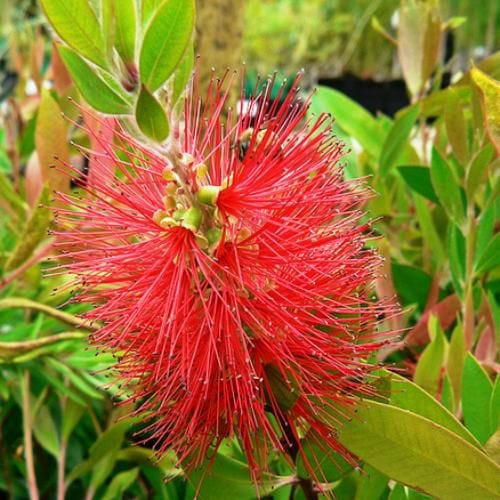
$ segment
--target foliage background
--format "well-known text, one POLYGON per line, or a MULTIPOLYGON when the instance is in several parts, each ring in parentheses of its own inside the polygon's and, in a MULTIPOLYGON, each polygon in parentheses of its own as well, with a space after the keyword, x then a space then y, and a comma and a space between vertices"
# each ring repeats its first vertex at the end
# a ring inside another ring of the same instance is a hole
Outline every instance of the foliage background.
MULTIPOLYGON (((349 73, 376 80, 405 79, 409 104, 391 117, 369 112, 334 88, 318 88, 310 113, 331 112, 336 120, 336 131, 351 151, 345 158, 347 177, 364 177, 378 195, 365 206, 380 237, 375 243, 386 261, 376 286, 379 294, 393 297, 402 305, 402 314, 386 326, 404 331, 400 345, 379 355, 390 370, 382 372, 380 382, 389 398, 368 403, 361 418, 340 431, 340 440, 361 458, 358 470, 327 452, 321 461, 329 480, 328 489, 339 499, 470 498, 496 498, 500 493, 498 482, 500 395, 497 352, 500 317, 500 239, 498 234, 500 121, 499 99, 500 55, 497 51, 500 30, 498 1, 484 0, 480 9, 466 0, 431 1, 361 0, 356 2, 319 0, 248 0, 244 14, 243 53, 250 79, 254 70, 265 75, 276 69, 287 76, 304 66, 310 82, 349 73), (454 46, 445 63, 444 32, 454 35, 454 46), (454 85, 441 88, 447 72, 454 85)), ((50 189, 70 189, 68 180, 51 167, 55 155, 84 168, 84 160, 69 140, 88 146, 91 140, 60 113, 74 119, 77 114, 67 98, 80 99, 75 84, 82 75, 69 75, 53 45, 55 37, 35 1, 3 1, 0 46, 0 412, 0 489, 6 497, 23 499, 37 490, 42 498, 192 498, 202 473, 186 478, 171 453, 157 462, 147 446, 132 446, 141 419, 127 417, 132 409, 113 405, 112 358, 88 347, 85 336, 93 327, 80 320, 81 306, 66 305, 72 291, 64 285, 69 277, 49 274, 54 265, 53 238, 46 233, 51 224, 50 189)), ((237 441, 226 442, 201 488, 201 498, 254 498, 256 494, 237 441)), ((276 458, 261 494, 277 498, 304 498, 301 482, 311 481, 300 460, 293 469, 276 458)), ((304 447, 312 446, 304 436, 304 447)))

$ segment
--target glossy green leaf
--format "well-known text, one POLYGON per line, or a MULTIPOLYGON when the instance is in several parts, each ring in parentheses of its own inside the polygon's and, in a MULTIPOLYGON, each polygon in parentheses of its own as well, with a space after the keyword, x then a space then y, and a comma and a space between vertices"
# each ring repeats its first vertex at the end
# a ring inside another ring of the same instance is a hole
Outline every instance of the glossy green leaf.
POLYGON ((432 151, 431 168, 431 181, 437 196, 443 206, 451 219, 455 221, 460 226, 464 220, 464 208, 460 188, 450 167, 435 147, 432 151))
POLYGON ((475 269, 477 273, 483 273, 498 267, 500 264, 500 234, 496 234, 489 242, 478 260, 477 265, 475 269))
POLYGON ((193 70, 194 60, 194 51, 189 46, 176 72, 175 73, 171 101, 172 105, 175 105, 179 98, 185 90, 186 86, 190 79, 193 70))
POLYGON ((119 91, 119 85, 116 81, 113 86, 113 77, 110 75, 105 79, 105 73, 98 73, 93 69, 76 53, 70 49, 63 47, 59 47, 59 52, 78 89, 86 101, 95 109, 104 113, 117 115, 130 113, 132 108, 130 100, 123 92, 119 91))
POLYGON ((453 391, 450 380, 449 375, 445 373, 442 380, 442 386, 440 398, 441 405, 451 412, 453 412, 454 408, 454 400, 453 391))
POLYGON ((322 111, 331 113, 336 122, 347 134, 356 139, 371 157, 375 160, 379 159, 381 152, 381 147, 385 140, 385 134, 383 129, 373 116, 361 106, 351 99, 342 93, 336 90, 324 87, 319 87, 313 99, 313 107, 322 111))
POLYGON ((135 56, 136 27, 137 23, 136 2, 135 0, 114 0, 115 4, 115 9, 114 13, 115 19, 115 23, 114 40, 116 49, 122 59, 126 63, 133 63, 135 56))
POLYGON ((125 492, 132 484, 136 479, 139 472, 139 468, 134 468, 129 470, 121 472, 114 476, 104 494, 101 500, 114 500, 122 497, 125 492))
POLYGON ((419 268, 410 266, 393 263, 392 268, 393 281, 403 305, 417 304, 420 310, 424 309, 428 296, 432 280, 431 276, 419 268), (408 283, 412 283, 412 287, 408 287, 408 283))
POLYGON ((136 121, 141 131, 149 138, 157 142, 161 142, 167 138, 169 133, 169 126, 167 117, 161 105, 151 93, 143 86, 139 95, 136 106, 135 113, 136 121))
POLYGON ((151 19, 161 4, 162 4, 163 0, 142 0, 141 5, 141 17, 143 26, 145 26, 151 19))
POLYGON ((496 204, 491 204, 488 208, 481 213, 477 224, 476 241, 476 245, 474 257, 474 262, 476 267, 484 254, 490 242, 494 232, 494 228, 497 217, 496 216, 496 204))
POLYGON ((421 387, 405 378, 395 373, 382 370, 381 372, 390 376, 391 389, 390 394, 390 405, 406 410, 426 418, 453 432, 469 443, 480 448, 480 444, 476 439, 455 417, 452 413, 421 387))
POLYGON ((66 0, 40 0, 43 9, 48 19, 55 30, 62 39, 79 53, 102 68, 106 68, 107 64, 103 53, 104 41, 101 33, 101 29, 95 13, 92 8, 88 0, 72 0, 69 2, 66 0))
POLYGON ((444 362, 446 351, 446 340, 439 323, 438 319, 432 314, 429 320, 428 330, 431 337, 431 341, 425 348, 420 357, 415 370, 414 381, 430 394, 436 396, 439 385, 441 373, 441 368, 444 362))
POLYGON ((394 121, 382 148, 379 162, 380 166, 379 168, 380 175, 385 176, 397 162, 406 146, 411 132, 419 115, 420 109, 418 105, 414 105, 406 110, 394 121))
POLYGON ((191 39, 194 23, 194 0, 165 0, 154 15, 149 23, 144 36, 140 55, 139 66, 141 81, 152 93, 158 89, 172 74, 180 62, 191 39))
POLYGON ((410 188, 417 193, 435 203, 440 203, 432 185, 429 168, 424 166, 399 166, 398 171, 410 188))
MULTIPOLYGON (((248 465, 227 456, 218 453, 211 469, 207 470, 206 467, 192 471, 188 475, 188 480, 199 493, 199 496, 205 500, 232 500, 236 498, 240 500, 253 500, 256 496, 256 487, 251 477, 248 465)), ((285 477, 263 472, 263 484, 259 487, 260 495, 271 494, 279 488, 295 481, 293 476, 285 477)))
POLYGON ((26 224, 15 248, 5 264, 5 269, 7 272, 16 269, 30 257, 38 246, 47 236, 47 232, 52 216, 51 211, 49 207, 50 203, 49 190, 45 186, 38 203, 26 224))
POLYGON ((467 164, 469 156, 468 146, 467 129, 463 110, 457 92, 452 88, 450 88, 445 109, 445 123, 447 135, 449 141, 456 157, 461 164, 465 166, 467 164))
POLYGON ((493 385, 489 377, 476 359, 469 352, 465 359, 462 383, 462 406, 465 425, 471 431, 481 444, 485 443, 491 435, 490 412, 490 406, 491 396, 493 392, 493 385))
POLYGON ((339 440, 349 450, 378 470, 395 480, 433 496, 444 499, 470 498, 493 499, 500 495, 500 468, 482 452, 455 434, 441 426, 411 412, 372 401, 359 408, 357 417, 343 426, 339 431, 339 440))

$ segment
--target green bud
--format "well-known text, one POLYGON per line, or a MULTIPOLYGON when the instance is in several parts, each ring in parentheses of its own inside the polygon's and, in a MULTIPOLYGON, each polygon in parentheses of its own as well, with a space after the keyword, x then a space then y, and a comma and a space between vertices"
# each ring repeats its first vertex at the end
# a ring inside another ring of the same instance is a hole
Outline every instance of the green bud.
POLYGON ((195 233, 199 228, 201 224, 203 216, 202 212, 199 208, 195 207, 190 207, 192 208, 187 209, 184 214, 181 221, 181 226, 195 233))
POLYGON ((201 186, 197 193, 197 197, 199 201, 203 203, 211 206, 215 206, 220 192, 222 187, 211 185, 201 186))

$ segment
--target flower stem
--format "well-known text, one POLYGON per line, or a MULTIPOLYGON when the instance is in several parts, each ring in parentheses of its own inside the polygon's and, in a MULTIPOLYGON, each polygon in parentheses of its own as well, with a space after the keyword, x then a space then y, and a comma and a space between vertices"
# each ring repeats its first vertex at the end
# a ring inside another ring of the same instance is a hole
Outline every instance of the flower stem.
POLYGON ((31 500, 39 500, 39 495, 36 479, 34 461, 32 435, 32 420, 30 402, 30 373, 27 369, 24 373, 23 384, 23 422, 24 444, 24 448, 29 494, 31 500))

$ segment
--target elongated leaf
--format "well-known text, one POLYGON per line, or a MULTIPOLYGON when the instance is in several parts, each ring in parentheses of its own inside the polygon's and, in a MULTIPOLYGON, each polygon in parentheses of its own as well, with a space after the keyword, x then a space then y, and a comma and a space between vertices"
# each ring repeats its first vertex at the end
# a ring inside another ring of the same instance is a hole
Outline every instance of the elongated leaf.
POLYGON ((444 362, 446 350, 446 340, 440 326, 437 318, 433 315, 430 316, 428 329, 431 337, 431 341, 423 351, 417 364, 415 371, 414 381, 430 394, 435 397, 439 384, 441 372, 441 368, 444 362))
POLYGON ((191 47, 188 47, 184 56, 175 74, 172 94, 171 101, 173 106, 177 101, 184 91, 189 80, 193 69, 194 61, 194 53, 191 47))
POLYGON ((493 238, 488 244, 478 261, 476 268, 476 273, 483 273, 490 270, 500 266, 500 234, 496 234, 493 238))
POLYGON ((135 50, 136 28, 137 21, 136 4, 135 0, 114 0, 115 4, 115 46, 122 59, 126 63, 133 63, 135 56, 135 50))
POLYGON ((473 159, 466 175, 466 188, 467 196, 472 200, 477 189, 481 185, 485 173, 494 153, 494 148, 488 143, 484 148, 479 151, 473 159))
POLYGON ((445 111, 445 125, 448 138, 456 157, 462 165, 466 166, 469 157, 468 146, 467 129, 464 115, 457 92, 451 87, 448 96, 445 111))
POLYGON ((147 25, 147 24, 155 13, 158 8, 162 4, 163 0, 142 0, 141 5, 142 9, 141 14, 142 22, 143 26, 147 25))
POLYGON ((33 419, 33 432, 35 437, 42 447, 52 455, 57 458, 59 455, 59 441, 55 423, 49 410, 45 405, 42 405, 37 412, 33 419))
POLYGON ((105 69, 107 65, 103 52, 104 43, 99 23, 95 14, 87 0, 72 0, 69 2, 66 0, 41 0, 42 7, 48 19, 61 38, 69 45, 86 58, 105 69))
POLYGON ((458 408, 461 397, 463 367, 466 354, 464 336, 463 327, 460 323, 453 330, 449 345, 447 364, 447 373, 449 377, 453 392, 454 408, 458 408))
POLYGON ((373 116, 361 106, 341 92, 325 87, 319 87, 313 99, 313 108, 320 111, 331 113, 336 122, 347 134, 356 139, 371 157, 375 160, 379 159, 381 152, 381 147, 385 140, 385 134, 383 129, 373 116))
POLYGON ((405 181, 412 190, 435 203, 440 203, 435 192, 431 181, 430 170, 428 167, 420 166, 399 166, 398 170, 405 181))
POLYGON ((449 166, 445 160, 437 150, 433 147, 431 165, 431 180, 435 191, 441 203, 447 212, 450 218, 456 222, 460 226, 464 219, 464 208, 459 186, 449 166))
POLYGON ((500 376, 497 374, 495 382, 490 401, 490 432, 493 433, 500 428, 500 376))
POLYGON ((63 440, 67 442, 71 433, 76 426, 83 415, 85 408, 72 400, 68 399, 65 404, 63 413, 62 414, 62 425, 61 436, 63 440))
POLYGON ((475 436, 481 444, 485 443, 491 435, 490 414, 490 402, 493 389, 493 384, 486 373, 476 359, 469 352, 465 359, 462 383, 462 404, 464 419, 466 426, 475 436))
POLYGON ((474 258, 474 262, 477 268, 477 264, 481 259, 493 236, 496 219, 496 204, 493 204, 481 213, 477 226, 476 241, 476 245, 474 258))
POLYGON ((418 116, 420 109, 418 105, 414 105, 404 112, 395 120, 382 148, 380 159, 380 169, 379 171, 382 176, 386 175, 397 162, 406 145, 412 129, 418 116))
POLYGON ((393 263, 392 266, 392 272, 394 284, 403 304, 405 305, 412 304, 417 304, 421 311, 424 309, 427 299, 432 280, 431 277, 420 268, 393 263), (412 287, 407 286, 408 283, 412 283, 412 287))
POLYGON ((452 277, 452 281, 455 289, 459 295, 462 295, 464 282, 465 270, 465 240, 460 230, 455 225, 451 224, 448 233, 448 249, 449 263, 452 277))
POLYGON ((49 208, 49 192, 46 186, 42 193, 38 204, 26 224, 15 248, 5 264, 5 271, 9 272, 17 268, 27 260, 38 246, 47 236, 47 231, 51 218, 51 212, 49 208))
POLYGON ((366 463, 364 467, 364 472, 360 477, 356 491, 355 500, 380 500, 381 496, 385 489, 389 480, 389 478, 366 463))
POLYGON ((67 131, 67 123, 61 115, 61 110, 58 104, 47 90, 43 90, 36 124, 35 135, 35 142, 42 178, 52 191, 68 192, 70 184, 70 177, 53 167, 59 162, 59 165, 69 163, 69 155, 67 131))
POLYGON ((135 113, 136 121, 141 131, 149 138, 157 142, 161 142, 166 139, 169 133, 169 126, 167 117, 162 107, 153 95, 149 93, 147 89, 143 86, 137 101, 135 113))
POLYGON ((136 479, 138 475, 139 470, 138 468, 134 468, 123 472, 121 472, 115 476, 114 476, 104 494, 101 500, 114 500, 118 498, 122 498, 123 493, 129 488, 136 479))
POLYGON ((149 24, 145 33, 140 55, 139 66, 141 81, 152 93, 158 89, 171 75, 181 60, 191 39, 194 23, 194 0, 166 0, 155 13, 149 24))
MULTIPOLYGON (((226 456, 218 453, 210 471, 205 468, 196 470, 188 474, 188 479, 195 489, 199 488, 199 497, 207 500, 230 500, 237 498, 240 500, 253 500, 256 496, 256 489, 251 477, 248 465, 226 456)), ((280 487, 291 483, 295 481, 294 476, 286 477, 277 476, 269 473, 264 473, 263 483, 259 490, 262 495, 269 494, 275 491, 280 487)))
POLYGON ((449 411, 427 392, 422 388, 416 384, 395 373, 382 370, 381 372, 389 376, 391 385, 390 394, 390 403, 391 405, 411 412, 426 418, 457 434, 463 439, 478 448, 482 447, 474 436, 455 418, 453 414, 449 411))
POLYGON ((494 499, 500 495, 500 468, 482 452, 452 432, 429 420, 408 411, 372 401, 359 408, 357 417, 343 426, 339 431, 339 440, 347 448, 375 468, 395 480, 439 498, 453 500, 460 498, 494 499))
POLYGON ((104 113, 111 114, 126 114, 130 112, 132 108, 130 101, 124 94, 118 92, 117 88, 110 85, 111 75, 107 81, 94 70, 76 53, 70 49, 64 47, 60 47, 59 52, 78 89, 84 98, 93 108, 104 113))

